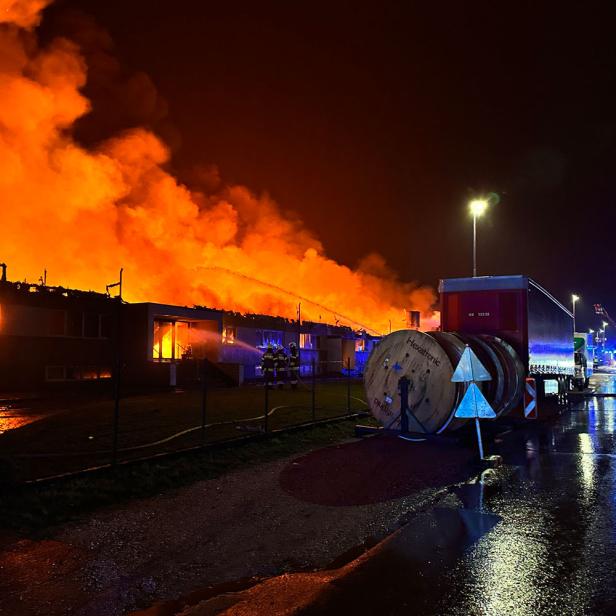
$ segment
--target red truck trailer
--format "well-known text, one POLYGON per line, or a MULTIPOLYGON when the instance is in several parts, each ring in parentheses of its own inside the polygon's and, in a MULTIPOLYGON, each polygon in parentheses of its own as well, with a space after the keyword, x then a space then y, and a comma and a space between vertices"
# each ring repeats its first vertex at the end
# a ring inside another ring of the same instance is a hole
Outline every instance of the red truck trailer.
POLYGON ((510 344, 516 352, 524 367, 527 376, 536 379, 540 396, 545 394, 545 381, 557 381, 560 393, 568 391, 574 372, 574 330, 572 313, 547 291, 529 277, 520 275, 441 279, 439 287, 441 304, 441 330, 464 334, 485 334, 497 337, 510 344))
MULTIPOLYGON (((444 279, 440 281, 441 327, 439 331, 421 332, 414 330, 401 330, 387 335, 372 352, 366 366, 364 377, 367 399, 372 412, 386 429, 399 429, 403 414, 413 432, 437 434, 459 428, 467 421, 454 416, 466 392, 466 384, 451 381, 455 370, 467 346, 472 349, 490 374, 491 379, 477 384, 498 418, 522 411, 525 395, 536 391, 541 414, 547 392, 555 394, 554 401, 560 405, 565 402, 574 373, 573 315, 546 290, 526 276, 494 276, 444 279), (402 380, 407 384, 407 399, 401 400, 402 380), (535 390, 527 379, 535 379, 535 390)), ((530 411, 535 400, 530 399, 525 406, 530 411)))

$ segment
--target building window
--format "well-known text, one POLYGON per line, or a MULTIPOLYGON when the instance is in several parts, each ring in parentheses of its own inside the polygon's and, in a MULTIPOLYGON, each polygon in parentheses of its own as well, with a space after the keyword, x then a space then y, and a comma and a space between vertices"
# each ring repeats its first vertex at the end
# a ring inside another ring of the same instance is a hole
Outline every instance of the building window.
POLYGON ((90 365, 86 366, 59 366, 46 366, 45 371, 45 377, 46 381, 78 381, 89 380, 110 379, 112 376, 111 368, 107 367, 94 366, 90 365))
POLYGON ((153 351, 152 355, 153 359, 165 361, 185 359, 192 355, 191 333, 192 325, 190 322, 182 321, 175 321, 155 320, 153 332, 153 351))
POLYGON ((112 334, 112 320, 111 315, 107 314, 101 314, 100 327, 100 336, 104 338, 111 338, 112 334))
POLYGON ((191 332, 192 325, 190 322, 182 321, 175 322, 175 333, 174 356, 175 359, 186 359, 192 355, 191 332))
POLYGON ((357 352, 361 352, 365 351, 365 339, 361 338, 355 341, 355 351, 357 352))
POLYGON ((47 316, 47 334, 51 336, 59 336, 80 337, 90 338, 111 337, 111 315, 88 312, 83 313, 79 311, 69 311, 56 309, 46 310, 47 316))
POLYGON ((89 338, 98 338, 100 333, 99 318, 99 314, 95 313, 89 313, 85 312, 83 319, 83 333, 84 337, 89 338))
POLYGON ((46 366, 45 371, 45 377, 46 381, 58 381, 66 379, 66 370, 65 366, 46 366))
POLYGON ((232 326, 225 326, 223 330, 222 339, 222 344, 234 344, 236 340, 237 334, 237 328, 232 326))
POLYGON ((48 323, 48 327, 49 335, 54 336, 64 336, 66 332, 66 312, 63 310, 50 310, 48 313, 49 320, 48 323))
POLYGON ((313 335, 311 334, 300 333, 299 342, 300 340, 300 348, 305 349, 314 349, 314 344, 313 335))
POLYGON ((261 330, 257 330, 257 347, 264 348, 271 344, 274 347, 282 344, 283 338, 283 334, 281 331, 261 330))
POLYGON ((80 311, 67 311, 67 324, 66 335, 73 337, 82 337, 83 333, 83 313, 80 311))
POLYGON ((160 360, 169 360, 173 359, 173 322, 154 320, 154 333, 153 358, 160 360))
POLYGON ((97 366, 84 366, 80 368, 79 376, 74 377, 83 380, 96 380, 100 378, 100 374, 99 370, 97 366))

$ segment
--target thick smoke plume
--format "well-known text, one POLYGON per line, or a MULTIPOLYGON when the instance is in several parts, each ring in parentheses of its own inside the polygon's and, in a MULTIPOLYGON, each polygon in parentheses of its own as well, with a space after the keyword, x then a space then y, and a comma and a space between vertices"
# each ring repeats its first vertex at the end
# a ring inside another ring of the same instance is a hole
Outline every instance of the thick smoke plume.
POLYGON ((45 0, 0 0, 0 198, 2 229, 0 260, 8 262, 11 278, 36 280, 46 267, 52 284, 98 290, 117 279, 120 266, 125 268, 125 299, 201 305, 293 317, 301 300, 303 318, 367 327, 380 333, 405 326, 405 309, 421 310, 424 318, 432 315, 433 291, 397 281, 379 256, 368 257, 355 271, 328 258, 320 242, 296 219, 285 214, 267 195, 255 195, 245 187, 217 185, 211 190, 190 189, 165 170, 170 151, 154 133, 139 128, 111 137, 94 149, 87 149, 75 142, 71 132, 74 123, 91 109, 81 90, 87 80, 87 68, 77 46, 69 40, 58 38, 45 48, 40 48, 31 29, 38 24, 45 0))

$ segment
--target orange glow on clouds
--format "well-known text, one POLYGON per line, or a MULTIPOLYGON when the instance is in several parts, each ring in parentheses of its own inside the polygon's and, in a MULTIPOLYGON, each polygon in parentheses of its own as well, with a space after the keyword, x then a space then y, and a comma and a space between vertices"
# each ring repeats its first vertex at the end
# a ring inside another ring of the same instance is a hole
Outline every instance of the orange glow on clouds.
POLYGON ((90 102, 79 92, 87 78, 87 68, 75 43, 59 38, 46 49, 37 48, 32 34, 22 30, 37 25, 45 0, 0 0, 0 104, 0 198, 3 239, 0 260, 9 264, 9 278, 36 280, 46 267, 52 284, 99 290, 117 279, 120 266, 125 269, 125 298, 130 301, 156 301, 187 305, 197 304, 246 312, 259 312, 295 318, 298 303, 302 301, 302 318, 366 327, 381 333, 406 326, 405 309, 421 310, 424 328, 436 324, 430 308, 435 298, 431 289, 397 281, 379 256, 372 255, 354 270, 327 257, 319 240, 296 219, 288 217, 268 195, 257 195, 241 185, 224 186, 211 194, 190 189, 165 170, 170 154, 163 141, 142 127, 115 136, 88 151, 70 137, 73 123, 90 110, 90 102))

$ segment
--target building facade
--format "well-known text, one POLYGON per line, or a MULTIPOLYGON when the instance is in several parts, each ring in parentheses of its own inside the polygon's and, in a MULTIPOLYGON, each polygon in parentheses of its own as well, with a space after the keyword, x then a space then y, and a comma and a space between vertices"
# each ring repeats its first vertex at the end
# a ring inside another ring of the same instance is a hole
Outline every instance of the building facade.
POLYGON ((115 302, 103 294, 1 280, 0 285, 0 389, 7 390, 39 388, 44 385, 55 385, 110 380, 112 376, 115 302))
POLYGON ((268 315, 244 314, 199 307, 192 308, 154 303, 129 304, 105 294, 0 280, 0 389, 27 390, 78 383, 110 382, 117 366, 121 366, 121 380, 124 386, 145 387, 189 386, 198 382, 204 367, 213 383, 231 385, 261 378, 261 358, 268 344, 284 347, 288 353, 291 342, 299 346, 301 375, 318 374, 362 373, 366 360, 378 338, 345 327, 319 323, 294 321, 268 315))

